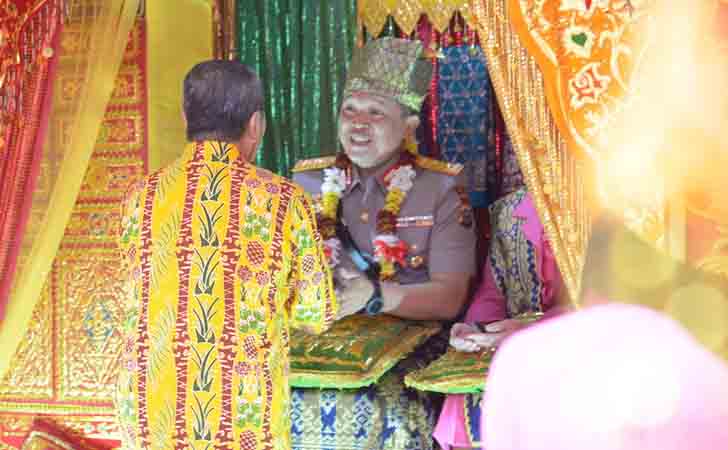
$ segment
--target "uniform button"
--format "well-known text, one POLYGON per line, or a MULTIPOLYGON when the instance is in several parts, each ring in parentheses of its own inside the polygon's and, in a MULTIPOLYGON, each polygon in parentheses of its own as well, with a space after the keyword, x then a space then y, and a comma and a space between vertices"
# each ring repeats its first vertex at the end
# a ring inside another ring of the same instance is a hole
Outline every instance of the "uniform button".
POLYGON ((369 215, 368 212, 364 211, 363 211, 360 216, 360 218, 361 222, 366 223, 368 223, 369 219, 369 215))

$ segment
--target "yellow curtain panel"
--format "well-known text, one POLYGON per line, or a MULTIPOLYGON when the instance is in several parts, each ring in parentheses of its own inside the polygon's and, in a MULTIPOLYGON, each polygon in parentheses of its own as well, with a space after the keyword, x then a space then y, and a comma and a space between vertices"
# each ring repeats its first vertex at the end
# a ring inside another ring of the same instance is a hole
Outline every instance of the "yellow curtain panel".
POLYGON ((182 109, 182 81, 186 73, 197 63, 213 57, 213 29, 211 0, 154 0, 146 2, 148 71, 148 96, 149 170, 152 172, 165 166, 177 158, 184 147, 186 140, 182 109))
MULTIPOLYGON (((55 102, 51 111, 51 126, 62 127, 63 139, 45 144, 39 185, 34 194, 31 215, 19 258, 17 273, 11 290, 6 317, 0 328, 0 377, 5 374, 18 345, 25 335, 30 318, 52 264, 77 197, 110 95, 134 19, 139 6, 139 0, 68 0, 67 11, 67 27, 62 31, 61 39, 72 39, 80 45, 73 52, 84 57, 73 58, 74 63, 59 65, 54 83, 54 91, 73 89, 72 102, 55 102)), ((48 137, 62 130, 49 129, 48 137)))

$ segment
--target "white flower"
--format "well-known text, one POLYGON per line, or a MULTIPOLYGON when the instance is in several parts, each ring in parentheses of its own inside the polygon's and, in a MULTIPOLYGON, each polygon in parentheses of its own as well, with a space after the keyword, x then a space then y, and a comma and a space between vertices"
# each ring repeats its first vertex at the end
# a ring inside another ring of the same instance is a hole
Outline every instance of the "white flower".
POLYGON ((406 193, 412 188, 413 184, 413 180, 416 174, 414 170, 411 165, 403 165, 394 170, 389 176, 390 189, 398 189, 406 193))
POLYGON ((324 170, 324 180, 321 187, 322 194, 329 193, 334 193, 339 196, 344 190, 346 186, 346 179, 345 172, 338 168, 328 168, 324 170))

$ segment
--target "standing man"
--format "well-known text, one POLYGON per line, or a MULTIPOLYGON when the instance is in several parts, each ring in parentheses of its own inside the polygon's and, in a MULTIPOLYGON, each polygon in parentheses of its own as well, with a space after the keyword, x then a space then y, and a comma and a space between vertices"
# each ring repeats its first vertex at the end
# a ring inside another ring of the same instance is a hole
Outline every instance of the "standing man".
MULTIPOLYGON (((381 268, 377 283, 381 296, 374 294, 364 307, 369 314, 385 313, 407 319, 449 321, 457 316, 466 301, 469 281, 475 266, 475 237, 472 214, 457 176, 462 168, 420 156, 412 146, 422 104, 432 77, 431 63, 421 57, 422 47, 419 42, 389 38, 370 41, 365 47, 356 50, 349 71, 339 118, 339 139, 344 151, 339 156, 298 162, 293 179, 320 200, 319 226, 329 254, 338 255, 341 246, 335 231, 337 225, 345 225, 359 250, 375 259, 381 268)), ((437 411, 431 397, 406 389, 402 381, 406 370, 423 366, 430 360, 420 350, 393 369, 376 384, 359 390, 332 390, 294 389, 293 449, 432 450, 432 431, 437 411)))
POLYGON ((265 130, 262 86, 256 75, 242 63, 228 61, 206 61, 195 66, 184 80, 184 110, 189 144, 177 161, 133 187, 124 205, 120 243, 126 279, 124 305, 127 315, 123 331, 125 339, 116 403, 126 449, 169 448, 290 450, 290 435, 288 373, 289 327, 321 333, 335 320, 336 309, 330 272, 326 265, 310 199, 299 186, 251 164, 265 130))

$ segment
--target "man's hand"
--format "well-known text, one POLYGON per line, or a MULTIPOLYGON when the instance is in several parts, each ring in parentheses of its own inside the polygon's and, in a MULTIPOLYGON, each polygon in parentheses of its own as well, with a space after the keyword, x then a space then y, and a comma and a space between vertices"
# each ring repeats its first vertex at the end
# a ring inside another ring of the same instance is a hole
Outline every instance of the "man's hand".
POLYGON ((365 307, 365 306, 374 293, 374 285, 369 281, 364 273, 357 269, 348 254, 342 254, 340 263, 334 271, 334 278, 336 289, 336 293, 339 305, 339 310, 337 316, 337 320, 356 313, 365 307))
POLYGON ((337 316, 337 320, 341 319, 350 315, 354 314, 363 309, 374 293, 374 285, 362 274, 361 276, 348 281, 341 283, 341 288, 337 293, 337 297, 339 304, 339 310, 337 316))

